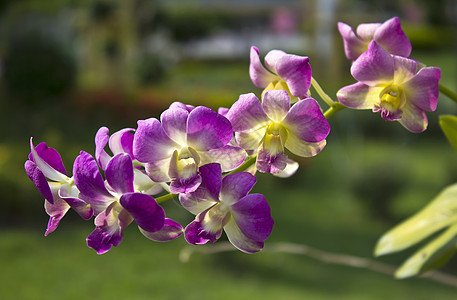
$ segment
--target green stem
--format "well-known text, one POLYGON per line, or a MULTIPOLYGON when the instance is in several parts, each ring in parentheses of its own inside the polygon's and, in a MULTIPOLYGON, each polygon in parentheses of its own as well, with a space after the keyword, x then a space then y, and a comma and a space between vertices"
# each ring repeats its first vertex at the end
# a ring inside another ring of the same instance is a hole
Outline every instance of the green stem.
POLYGON ((439 84, 439 91, 444 94, 452 100, 457 103, 457 94, 448 88, 441 84, 439 84))
POLYGON ((321 98, 331 107, 332 107, 337 103, 331 99, 330 96, 327 95, 318 83, 312 76, 311 79, 311 83, 314 88, 321 98))
POLYGON ((162 203, 173 198, 174 197, 179 195, 177 194, 170 193, 168 194, 167 194, 163 196, 159 197, 155 199, 158 204, 162 203))
POLYGON ((237 168, 226 174, 227 175, 236 173, 245 171, 245 170, 256 162, 257 154, 250 156, 237 168))
POLYGON ((324 117, 327 119, 333 115, 337 112, 345 108, 341 103, 337 102, 329 108, 324 114, 324 117))

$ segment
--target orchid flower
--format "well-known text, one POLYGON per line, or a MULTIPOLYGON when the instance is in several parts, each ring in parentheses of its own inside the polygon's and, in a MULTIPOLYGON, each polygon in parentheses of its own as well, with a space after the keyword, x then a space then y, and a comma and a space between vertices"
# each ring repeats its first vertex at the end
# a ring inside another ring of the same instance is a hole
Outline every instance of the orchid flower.
POLYGON ((186 193, 194 191, 202 181, 198 171, 199 166, 217 161, 222 165, 222 170, 227 171, 235 169, 244 161, 246 154, 242 148, 236 146, 228 145, 233 136, 232 126, 226 118, 210 109, 202 106, 193 109, 179 102, 175 102, 161 114, 161 122, 154 118, 138 121, 138 128, 135 134, 133 146, 133 153, 138 161, 145 163, 146 173, 156 182, 166 182, 171 181, 170 188, 171 193, 186 193))
POLYGON ((364 52, 368 49, 369 43, 373 40, 377 42, 382 47, 391 54, 406 57, 410 55, 412 48, 411 44, 408 38, 401 28, 400 20, 397 16, 382 23, 365 23, 358 26, 356 30, 357 34, 354 31, 349 25, 341 22, 338 23, 338 29, 343 39, 345 54, 348 59, 354 61, 364 52))
POLYGON ((390 121, 399 121, 406 129, 416 133, 424 131, 427 127, 428 121, 424 111, 434 111, 437 106, 439 91, 440 69, 435 67, 421 67, 420 63, 415 60, 390 54, 373 40, 369 45, 368 51, 363 53, 353 64, 351 68, 351 75, 360 82, 344 87, 337 92, 337 97, 342 104, 350 108, 359 109, 371 109, 375 112, 379 112, 384 119, 390 121))
POLYGON ((255 86, 267 90, 280 89, 285 90, 295 98, 293 98, 294 102, 297 100, 307 98, 309 89, 311 85, 311 68, 309 64, 309 58, 305 56, 299 56, 285 53, 284 51, 278 50, 271 50, 265 57, 265 64, 267 69, 263 66, 260 60, 258 48, 252 46, 250 52, 250 62, 249 71, 250 77, 255 86))
POLYGON ((87 220, 91 218, 93 214, 92 208, 85 202, 78 198, 79 192, 72 179, 66 175, 66 171, 59 153, 54 149, 47 146, 46 143, 41 143, 34 147, 31 137, 30 142, 31 152, 28 159, 25 163, 25 169, 28 176, 36 186, 38 190, 45 199, 45 209, 50 218, 45 233, 45 237, 58 227, 60 221, 71 207, 83 218, 87 220))
POLYGON ((179 198, 181 203, 187 210, 196 215, 196 219, 185 228, 184 232, 185 240, 191 244, 204 244, 208 242, 214 243, 221 235, 224 229, 230 242, 241 251, 248 253, 254 253, 259 251, 264 247, 264 242, 271 233, 274 221, 271 217, 270 208, 264 196, 260 194, 248 194, 256 182, 256 177, 246 172, 235 173, 222 177, 220 164, 213 163, 199 167, 202 181, 199 187, 193 192, 185 194, 180 194, 179 198))
POLYGON ((116 155, 107 163, 105 173, 106 183, 100 173, 95 159, 88 153, 81 151, 74 164, 74 181, 80 192, 80 197, 92 206, 96 215, 95 222, 96 228, 87 238, 88 246, 96 250, 98 254, 102 254, 110 250, 112 246, 116 246, 121 242, 124 230, 134 219, 142 233, 148 238, 155 241, 167 241, 182 235, 182 227, 175 221, 165 218, 165 212, 150 195, 144 194, 135 189, 134 178, 134 170, 131 156, 125 153, 120 153, 116 155))
POLYGON ((237 102, 233 104, 227 116, 233 127, 238 144, 246 150, 258 150, 256 168, 261 172, 278 173, 286 168, 288 158, 285 152, 285 148, 297 156, 310 157, 319 153, 326 144, 325 139, 329 132, 330 128, 317 103, 313 98, 302 99, 291 107, 289 94, 284 90, 270 90, 265 92, 261 103, 253 93, 241 95, 237 102))

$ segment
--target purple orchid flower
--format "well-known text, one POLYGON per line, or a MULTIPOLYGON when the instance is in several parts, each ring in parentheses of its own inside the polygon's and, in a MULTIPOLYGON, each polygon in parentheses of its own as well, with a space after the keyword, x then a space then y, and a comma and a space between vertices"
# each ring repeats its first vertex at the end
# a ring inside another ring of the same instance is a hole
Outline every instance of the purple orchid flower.
POLYGON ((238 101, 233 104, 227 116, 233 127, 238 144, 246 150, 258 150, 256 168, 261 172, 278 173, 286 168, 288 156, 284 152, 286 148, 294 154, 303 157, 310 157, 319 153, 326 144, 325 139, 329 133, 330 127, 319 106, 313 98, 302 99, 291 107, 289 94, 284 90, 270 90, 265 92, 261 103, 253 93, 241 95, 238 101))
POLYGON ((297 97, 292 100, 304 99, 309 97, 308 92, 311 85, 311 68, 309 64, 309 58, 305 56, 299 56, 285 53, 284 51, 278 50, 271 50, 265 57, 265 64, 268 69, 263 66, 260 60, 258 48, 252 46, 250 52, 250 64, 249 71, 250 77, 255 86, 267 90, 279 89, 286 90, 291 96, 297 97))
POLYGON ((439 91, 440 69, 435 67, 423 67, 415 60, 390 54, 373 40, 369 45, 368 51, 363 53, 353 64, 351 68, 351 75, 360 82, 344 87, 338 91, 337 96, 340 102, 347 107, 357 109, 371 109, 375 112, 379 112, 384 119, 390 121, 399 121, 404 127, 412 132, 418 133, 427 129, 428 121, 424 111, 434 111, 437 106, 439 91))
POLYGON ((176 102, 161 114, 161 122, 154 118, 138 121, 138 128, 135 134, 133 148, 134 155, 138 161, 145 163, 146 173, 156 182, 166 182, 171 181, 170 188, 171 193, 186 193, 194 191, 202 181, 198 171, 198 166, 218 161, 222 166, 222 170, 227 171, 235 169, 244 161, 246 154, 242 148, 228 144, 234 135, 230 123, 226 118, 210 109, 202 106, 192 109, 181 103, 176 102))
POLYGON ((92 208, 85 202, 78 198, 79 192, 74 183, 73 178, 69 178, 66 174, 66 171, 59 153, 54 149, 47 146, 46 143, 41 143, 34 147, 31 137, 30 142, 31 152, 28 159, 25 163, 25 169, 28 176, 36 186, 38 190, 45 199, 45 209, 50 218, 45 233, 45 237, 58 227, 60 221, 71 207, 83 218, 87 220, 91 218, 93 214, 92 208))
POLYGON ((271 217, 270 208, 264 196, 260 194, 248 194, 256 182, 256 177, 246 172, 231 174, 222 178, 220 164, 212 163, 200 167, 202 182, 198 188, 193 192, 185 194, 180 194, 179 199, 183 206, 197 217, 184 230, 185 239, 191 244, 204 244, 208 242, 213 243, 220 238, 223 229, 226 233, 229 240, 235 247, 244 252, 253 253, 260 251, 264 245, 264 241, 270 236, 274 222, 271 217))
POLYGON ((100 173, 95 159, 88 153, 81 151, 74 164, 74 181, 80 192, 80 197, 92 206, 96 215, 95 222, 96 228, 87 238, 87 245, 96 250, 98 254, 103 254, 121 242, 124 230, 134 219, 143 235, 154 241, 167 241, 182 235, 182 229, 181 225, 170 219, 165 218, 165 211, 158 205, 153 197, 136 191, 134 181, 134 170, 131 156, 125 153, 120 153, 116 155, 107 163, 105 173, 106 183, 100 173))
POLYGON ((346 57, 350 60, 354 61, 364 52, 368 49, 369 43, 373 40, 375 41, 388 52, 395 55, 406 57, 410 55, 412 48, 411 44, 408 38, 401 28, 400 20, 398 17, 394 17, 383 23, 367 23, 361 24, 356 28, 357 34, 354 31, 349 25, 341 22, 338 23, 338 29, 343 39, 344 46, 346 57))

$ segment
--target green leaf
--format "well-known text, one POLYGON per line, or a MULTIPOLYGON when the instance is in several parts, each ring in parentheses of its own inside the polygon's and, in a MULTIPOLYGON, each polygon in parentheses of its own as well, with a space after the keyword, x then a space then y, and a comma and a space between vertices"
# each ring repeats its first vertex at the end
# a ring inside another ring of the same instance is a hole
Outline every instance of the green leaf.
POLYGON ((443 132, 453 147, 457 150, 457 117, 452 115, 441 115, 439 118, 439 123, 443 132))
POLYGON ((397 278, 405 278, 421 274, 432 269, 435 269, 445 264, 453 255, 457 250, 457 224, 447 229, 447 230, 422 248, 413 255, 396 271, 395 276, 397 278))
POLYGON ((434 233, 446 227, 457 224, 457 183, 446 188, 423 209, 402 223, 401 223, 389 231, 380 238, 375 248, 375 255, 378 256, 399 251, 409 247, 419 242, 434 233))

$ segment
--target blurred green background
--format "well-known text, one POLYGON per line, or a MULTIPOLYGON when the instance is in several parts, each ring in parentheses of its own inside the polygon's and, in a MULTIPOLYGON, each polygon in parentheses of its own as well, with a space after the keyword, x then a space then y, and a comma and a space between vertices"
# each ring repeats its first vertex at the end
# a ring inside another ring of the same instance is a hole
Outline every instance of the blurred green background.
MULTIPOLYGON (((94 136, 99 127, 108 126, 112 132, 127 127, 136 127, 136 120, 159 115, 173 101, 212 107, 229 106, 243 93, 261 92, 250 83, 248 72, 250 45, 258 45, 262 57, 271 49, 277 48, 300 55, 309 55, 314 76, 332 97, 340 87, 354 82, 349 73, 350 63, 345 60, 336 22, 342 21, 354 26, 362 22, 380 22, 398 15, 413 45, 412 56, 428 65, 441 67, 443 84, 457 91, 457 1, 351 1, 347 0, 281 1, 248 1, 46 0, 0 1, 0 120, 3 130, 0 134, 0 186, 2 206, 0 213, 0 298, 5 299, 79 299, 83 298, 180 299, 455 299, 455 288, 425 279, 398 280, 372 271, 328 264, 304 256, 266 251, 253 255, 236 252, 209 254, 195 253, 186 264, 179 260, 180 251, 187 245, 182 238, 168 243, 155 243, 143 237, 133 225, 127 229, 122 244, 101 256, 85 246, 85 238, 94 228, 92 221, 84 222, 70 211, 56 232, 45 238, 43 234, 48 218, 43 209, 43 199, 25 174, 23 166, 29 152, 29 138, 33 135, 35 143, 44 141, 61 153, 68 172, 81 149, 94 153, 94 136)), ((301 167, 295 176, 286 180, 261 174, 254 190, 267 196, 276 225, 265 247, 281 242, 304 244, 324 250, 370 258, 377 239, 386 231, 421 208, 445 186, 457 181, 457 154, 446 141, 438 126, 438 115, 457 112, 457 105, 441 95, 438 110, 429 114, 429 129, 421 135, 409 133, 397 123, 388 123, 369 111, 342 111, 330 119, 332 129, 323 152, 313 159, 300 159, 301 167)), ((165 204, 167 214, 186 224, 193 218, 173 200, 165 204)), ((409 250, 376 261, 398 265, 413 252, 409 250)), ((455 257, 441 270, 457 276, 457 261, 455 257)))

